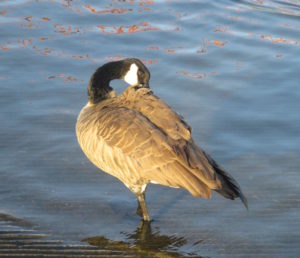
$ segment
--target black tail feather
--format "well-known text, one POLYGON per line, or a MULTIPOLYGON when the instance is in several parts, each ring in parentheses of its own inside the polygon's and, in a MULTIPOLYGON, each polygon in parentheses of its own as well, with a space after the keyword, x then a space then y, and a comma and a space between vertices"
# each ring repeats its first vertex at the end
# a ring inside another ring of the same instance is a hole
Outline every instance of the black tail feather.
POLYGON ((222 183, 222 187, 223 188, 214 190, 226 198, 234 200, 235 198, 239 197, 243 203, 247 210, 248 210, 248 202, 246 197, 243 193, 239 185, 234 178, 221 168, 209 155, 205 153, 206 156, 210 163, 213 167, 218 176, 222 183))

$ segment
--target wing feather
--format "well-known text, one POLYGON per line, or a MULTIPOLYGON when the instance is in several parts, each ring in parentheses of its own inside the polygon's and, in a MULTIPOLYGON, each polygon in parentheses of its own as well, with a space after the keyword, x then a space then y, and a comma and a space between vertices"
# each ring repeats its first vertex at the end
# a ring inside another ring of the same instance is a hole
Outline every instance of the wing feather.
MULTIPOLYGON (((176 145, 176 141, 167 135, 139 111, 123 107, 110 106, 102 109, 98 116, 97 135, 99 142, 103 141, 112 148, 117 149, 122 153, 124 164, 125 161, 131 165, 130 169, 132 174, 139 175, 140 179, 149 182, 153 181, 163 185, 184 188, 194 195, 209 198, 211 194, 210 189, 212 185, 216 185, 215 176, 210 174, 203 176, 202 173, 206 169, 199 170, 200 164, 194 168, 189 166, 186 158, 182 153, 185 151, 180 150, 180 145, 176 145)), ((185 146, 188 151, 185 155, 189 155, 193 150, 189 143, 185 146)), ((122 171, 122 162, 118 162, 119 168, 122 171)), ((118 165, 114 165, 115 170, 118 165)), ((103 155, 99 153, 96 155, 103 155)))
POLYGON ((137 110, 146 116, 149 120, 166 133, 170 137, 176 140, 182 139, 189 140, 191 137, 191 127, 184 121, 183 117, 174 112, 170 106, 169 106, 152 92, 149 88, 141 88, 134 86, 132 86, 125 90, 120 97, 120 101, 122 98, 125 102, 127 107, 137 110))

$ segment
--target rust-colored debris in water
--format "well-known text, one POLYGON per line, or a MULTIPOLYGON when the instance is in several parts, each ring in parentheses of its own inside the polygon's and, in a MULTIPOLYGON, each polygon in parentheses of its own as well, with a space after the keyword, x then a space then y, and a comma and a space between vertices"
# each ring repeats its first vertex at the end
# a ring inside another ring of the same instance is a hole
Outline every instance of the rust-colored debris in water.
POLYGON ((48 76, 48 80, 49 79, 61 78, 64 79, 65 84, 67 82, 74 82, 78 81, 78 79, 74 77, 65 75, 65 74, 62 73, 60 74, 48 76))
POLYGON ((80 29, 78 28, 72 28, 72 25, 69 25, 66 27, 60 24, 54 24, 54 28, 56 29, 55 32, 57 32, 61 33, 66 36, 69 36, 73 34, 74 33, 79 33, 80 31, 80 29))
POLYGON ((159 50, 159 47, 157 46, 152 45, 154 46, 149 46, 145 49, 148 50, 156 50, 154 51, 159 50))
POLYGON ((264 5, 264 1, 262 0, 254 0, 255 3, 259 5, 264 5))
POLYGON ((294 44, 298 46, 300 46, 300 41, 299 41, 292 39, 286 39, 282 37, 277 38, 273 38, 272 35, 266 35, 262 34, 261 37, 262 40, 271 42, 272 43, 277 43, 288 44, 286 45, 290 44, 294 44))
POLYGON ((223 42, 219 40, 214 40, 213 42, 215 46, 219 46, 224 47, 224 45, 228 42, 223 42))
POLYGON ((86 5, 85 7, 91 11, 93 13, 98 13, 98 11, 90 6, 91 5, 86 5))
POLYGON ((148 5, 156 4, 155 3, 155 1, 153 0, 140 0, 139 6, 148 5))
POLYGON ((30 39, 23 39, 22 44, 24 48, 27 47, 27 46, 32 44, 33 43, 33 39, 29 38, 30 39))
POLYGON ((50 21, 52 19, 45 17, 40 18, 44 21, 50 21))
POLYGON ((28 17, 23 18, 28 21, 32 22, 33 18, 32 16, 28 16, 28 17))
POLYGON ((117 9, 119 8, 105 9, 101 11, 99 11, 89 5, 84 6, 92 12, 92 13, 97 14, 121 14, 133 11, 133 9, 123 8, 117 9))
POLYGON ((70 6, 70 2, 72 2, 72 0, 61 0, 62 5, 66 7, 69 7, 70 6))
POLYGON ((158 60, 156 59, 149 59, 147 60, 143 59, 141 60, 144 64, 149 65, 150 65, 158 63, 158 60))
POLYGON ((174 54, 177 52, 173 49, 169 48, 170 49, 167 49, 166 53, 169 54, 174 54))
POLYGON ((73 58, 82 59, 86 57, 83 55, 75 55, 71 57, 73 58))
POLYGON ((148 22, 144 22, 135 25, 119 26, 102 25, 96 26, 105 34, 127 34, 141 32, 152 31, 156 31, 160 30, 160 28, 152 27, 148 22))
POLYGON ((5 10, 1 10, 1 12, 0 12, 2 16, 4 16, 6 12, 5 10))
POLYGON ((69 76, 67 77, 66 77, 64 81, 67 82, 68 81, 73 82, 77 81, 77 78, 76 78, 69 76))
POLYGON ((133 25, 129 27, 128 32, 131 33, 138 31, 139 27, 137 25, 133 25))
POLYGON ((180 74, 186 77, 189 77, 195 79, 200 79, 198 80, 205 78, 206 78, 206 73, 203 73, 203 74, 199 72, 194 73, 185 71, 177 71, 176 74, 180 74))
POLYGON ((0 49, 4 51, 8 50, 10 48, 8 48, 4 46, 0 46, 0 49))
POLYGON ((102 11, 101 11, 97 13, 104 14, 108 13, 115 14, 121 14, 133 11, 133 9, 122 8, 118 9, 114 8, 115 9, 106 9, 102 11))
POLYGON ((224 26, 218 25, 217 24, 217 28, 213 31, 216 32, 220 32, 225 33, 226 32, 228 28, 224 26))

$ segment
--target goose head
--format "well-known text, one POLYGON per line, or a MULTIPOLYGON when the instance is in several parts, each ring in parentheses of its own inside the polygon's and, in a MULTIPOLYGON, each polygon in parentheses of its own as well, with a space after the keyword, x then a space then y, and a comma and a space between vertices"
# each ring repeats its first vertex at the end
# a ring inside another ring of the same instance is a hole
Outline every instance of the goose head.
POLYGON ((131 85, 136 85, 141 87, 145 87, 149 88, 150 73, 146 66, 138 59, 134 58, 130 58, 123 60, 124 68, 124 72, 122 75, 122 79, 126 82, 131 85))
POLYGON ((91 103, 96 103, 105 99, 110 98, 111 94, 110 94, 113 90, 109 84, 111 80, 117 79, 121 79, 131 85, 142 87, 149 88, 150 72, 146 67, 139 59, 133 58, 129 58, 123 60, 110 62, 103 65, 96 70, 91 77, 88 87, 88 98, 91 103))

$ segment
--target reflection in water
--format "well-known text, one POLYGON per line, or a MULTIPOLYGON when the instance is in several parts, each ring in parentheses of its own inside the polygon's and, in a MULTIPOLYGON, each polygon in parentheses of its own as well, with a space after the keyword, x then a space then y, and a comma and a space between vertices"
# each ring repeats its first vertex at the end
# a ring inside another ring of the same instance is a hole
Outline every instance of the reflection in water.
MULTIPOLYGON (((135 231, 131 233, 126 233, 122 232, 126 237, 126 241, 116 241, 110 240, 102 236, 97 236, 84 239, 82 241, 94 246, 98 246, 102 249, 107 250, 116 250, 127 253, 132 252, 139 255, 155 257, 183 257, 184 255, 176 250, 188 243, 184 237, 161 235, 158 229, 153 233, 151 226, 151 222, 146 222, 142 220, 135 231)), ((186 255, 190 255, 195 256, 190 253, 186 255)))

